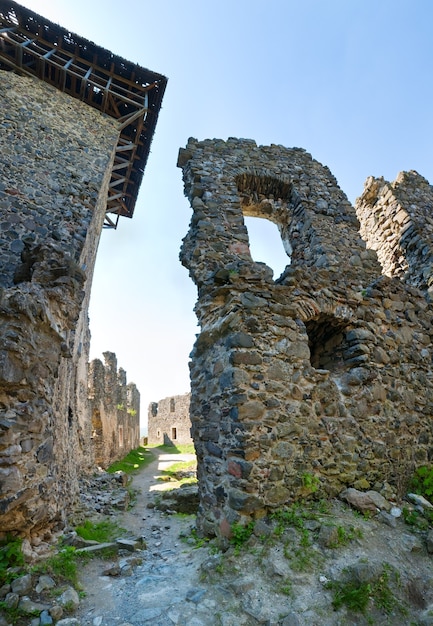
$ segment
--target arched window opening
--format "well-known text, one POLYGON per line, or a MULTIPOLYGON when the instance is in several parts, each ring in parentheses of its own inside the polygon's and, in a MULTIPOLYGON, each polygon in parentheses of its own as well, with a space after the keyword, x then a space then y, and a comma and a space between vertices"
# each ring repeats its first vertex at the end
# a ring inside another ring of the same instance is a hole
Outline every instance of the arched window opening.
POLYGON ((248 233, 251 256, 255 262, 262 262, 269 266, 274 272, 274 279, 278 278, 283 272, 288 264, 290 264, 290 258, 284 247, 277 225, 269 220, 258 217, 245 216, 244 220, 248 233))
POLYGON ((264 263, 274 271, 274 279, 279 277, 290 263, 291 247, 288 238, 282 237, 282 233, 288 233, 291 214, 289 207, 292 190, 292 183, 267 175, 261 175, 253 173, 243 173, 236 176, 236 183, 239 194, 245 225, 248 232, 251 255, 254 261, 264 263))
POLYGON ((324 369, 332 371, 338 371, 346 367, 346 362, 347 357, 346 352, 349 347, 346 340, 345 335, 346 324, 342 320, 329 315, 322 315, 317 319, 306 322, 306 328, 309 339, 310 355, 310 361, 312 366, 316 369, 324 369))

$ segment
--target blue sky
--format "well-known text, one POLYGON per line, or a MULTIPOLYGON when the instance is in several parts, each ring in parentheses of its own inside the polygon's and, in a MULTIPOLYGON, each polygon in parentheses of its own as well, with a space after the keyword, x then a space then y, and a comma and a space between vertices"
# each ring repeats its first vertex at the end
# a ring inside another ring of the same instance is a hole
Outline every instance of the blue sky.
MULTIPOLYGON (((168 86, 133 220, 121 219, 117 231, 104 231, 99 250, 90 311, 92 339, 91 357, 100 357, 105 349, 116 352, 118 362, 141 390, 143 418, 149 402, 189 390, 188 357, 198 330, 193 310, 197 290, 178 260, 181 239, 187 233, 191 210, 183 194, 181 171, 176 168, 177 152, 190 136, 201 138, 249 137, 264 145, 272 143, 302 147, 329 167, 352 202, 362 193, 364 181, 370 174, 393 180, 399 171, 414 169, 433 182, 433 80, 433 39, 431 32, 433 9, 432 0, 223 0, 213 3, 202 0, 133 0, 123 3, 105 0, 21 0, 24 5, 121 56, 168 77, 168 86)), ((267 261, 274 267, 278 262, 273 256, 276 246, 261 220, 262 249, 252 248, 254 260, 267 261)))

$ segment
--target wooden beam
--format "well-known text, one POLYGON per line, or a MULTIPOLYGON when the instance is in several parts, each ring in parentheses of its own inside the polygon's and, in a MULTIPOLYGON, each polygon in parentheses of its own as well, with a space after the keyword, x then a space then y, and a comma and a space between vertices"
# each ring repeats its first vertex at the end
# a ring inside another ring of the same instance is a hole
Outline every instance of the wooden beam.
POLYGON ((121 184, 127 180, 127 178, 126 177, 122 177, 109 183, 109 188, 112 188, 120 184, 121 184))
POLYGON ((136 144, 133 143, 129 143, 131 144, 118 146, 116 148, 116 152, 124 152, 130 150, 132 150, 136 148, 136 144))
POLYGON ((118 122, 120 122, 120 130, 122 130, 127 126, 137 119, 137 118, 144 117, 148 110, 147 108, 142 108, 135 112, 119 118, 118 122))
POLYGON ((122 169, 129 166, 130 165, 130 161, 128 160, 124 160, 123 162, 119 163, 116 162, 118 160, 116 159, 115 161, 116 163, 112 168, 112 172, 122 169))

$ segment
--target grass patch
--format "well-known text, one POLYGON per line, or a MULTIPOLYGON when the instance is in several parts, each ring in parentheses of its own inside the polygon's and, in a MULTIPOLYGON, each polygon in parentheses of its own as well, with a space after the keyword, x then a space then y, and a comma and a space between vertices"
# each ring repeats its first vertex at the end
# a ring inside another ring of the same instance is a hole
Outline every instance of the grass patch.
POLYGON ((403 615, 407 614, 406 608, 396 596, 390 584, 398 587, 400 584, 399 574, 388 563, 383 563, 381 575, 376 580, 361 582, 352 580, 344 581, 337 581, 328 583, 327 587, 333 590, 334 593, 332 603, 334 610, 337 610, 344 606, 350 611, 365 614, 369 603, 376 609, 387 615, 391 615, 396 611, 403 615))
POLYGON ((180 538, 183 542, 193 546, 195 550, 196 549, 200 548, 206 545, 210 540, 206 537, 200 537, 196 529, 192 528, 189 535, 181 535, 180 538))
POLYGON ((337 581, 335 583, 331 583, 329 586, 334 592, 332 603, 334 610, 337 610, 344 606, 349 610, 353 612, 358 612, 365 613, 368 604, 370 599, 372 588, 370 583, 358 583, 354 581, 343 582, 337 581))
POLYGON ((194 444, 171 445, 167 445, 163 444, 164 445, 151 445, 147 448, 151 448, 159 452, 170 454, 177 454, 181 453, 188 454, 195 454, 194 444))
POLYGON ((78 583, 78 571, 77 562, 78 556, 75 547, 69 546, 62 548, 55 554, 36 566, 33 572, 48 574, 63 582, 72 584, 75 588, 78 583))
POLYGON ((155 459, 154 455, 143 447, 140 447, 131 451, 122 459, 115 462, 107 468, 107 472, 114 473, 118 471, 122 471, 129 474, 138 470, 150 464, 155 459))
POLYGON ((157 478, 160 480, 170 480, 177 481, 183 484, 188 483, 196 483, 197 481, 196 476, 183 476, 183 474, 196 471, 197 464, 196 460, 191 461, 175 463, 165 470, 161 471, 161 477, 157 478))
POLYGON ((31 617, 39 617, 40 611, 41 610, 28 612, 17 608, 9 607, 5 601, 0 601, 0 615, 7 617, 8 623, 13 625, 18 624, 29 624, 28 619, 31 617))
POLYGON ((243 546, 248 540, 252 536, 254 529, 254 522, 252 521, 247 524, 248 525, 244 525, 237 523, 233 523, 231 526, 231 531, 232 535, 230 539, 230 543, 235 546, 235 553, 238 554, 243 546))
POLYGON ((98 541, 100 543, 110 542, 117 538, 126 531, 117 524, 109 520, 104 520, 96 523, 86 520, 83 525, 76 527, 76 531, 79 536, 86 540, 98 541))

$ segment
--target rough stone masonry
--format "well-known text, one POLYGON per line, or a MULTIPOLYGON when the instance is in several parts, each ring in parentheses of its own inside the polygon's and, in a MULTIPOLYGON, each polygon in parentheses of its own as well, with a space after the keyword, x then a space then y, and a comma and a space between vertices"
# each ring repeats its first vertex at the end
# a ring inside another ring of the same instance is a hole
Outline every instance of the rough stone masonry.
POLYGON ((197 451, 200 498, 199 527, 206 534, 227 534, 232 521, 246 522, 307 494, 335 495, 346 486, 385 488, 401 493, 414 468, 433 458, 432 319, 429 291, 432 282, 433 188, 415 172, 401 174, 394 183, 369 178, 355 211, 330 171, 302 149, 258 145, 252 140, 230 138, 226 141, 190 139, 178 155, 185 187, 193 212, 190 229, 182 244, 181 259, 198 288, 196 311, 201 328, 190 363, 192 388, 191 407, 192 431, 197 451), (265 218, 277 224, 290 261, 281 277, 274 281, 270 267, 252 260, 244 215, 265 218))
POLYGON ((109 363, 93 362, 88 388, 89 327, 88 310, 95 260, 102 228, 116 228, 120 216, 132 217, 159 113, 167 79, 114 54, 49 21, 11 0, 3 0, 0 5, 0 435, 0 538, 9 533, 32 537, 49 533, 57 525, 62 528, 78 496, 78 477, 93 468, 95 459, 104 464, 129 451, 129 446, 138 443, 139 396, 135 386, 127 388, 125 371, 117 371, 116 355, 106 352, 109 363))
POLYGON ((92 464, 91 424, 87 417, 87 367, 89 343, 87 313, 91 282, 97 247, 103 223, 111 166, 118 133, 115 120, 32 77, 22 77, 10 72, 1 72, 0 106, 2 113, 0 140, 1 280, 0 302, 1 312, 0 393, 2 438, 0 456, 1 508, 2 531, 32 532, 61 517, 77 496, 79 472, 92 464))

